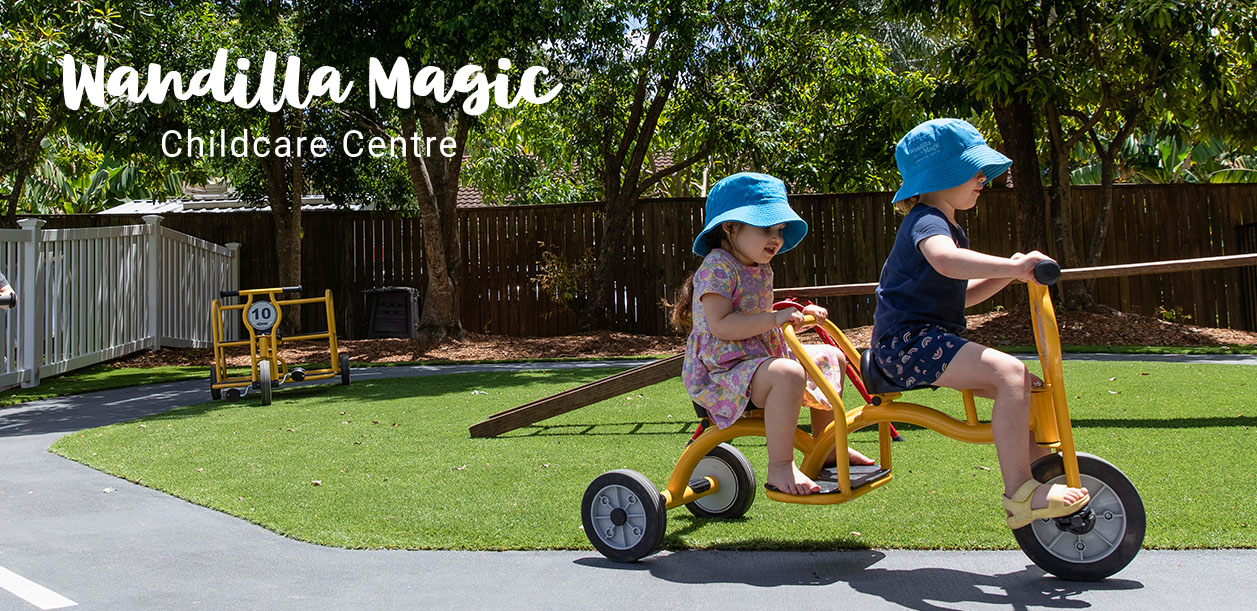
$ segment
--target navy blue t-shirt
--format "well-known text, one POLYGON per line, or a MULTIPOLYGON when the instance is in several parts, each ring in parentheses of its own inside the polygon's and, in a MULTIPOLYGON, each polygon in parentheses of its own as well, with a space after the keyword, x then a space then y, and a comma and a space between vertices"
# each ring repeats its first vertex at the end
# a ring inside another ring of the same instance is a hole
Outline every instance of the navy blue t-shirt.
POLYGON ((967 326, 964 315, 967 280, 949 278, 937 272, 929 263, 917 246, 922 240, 935 235, 949 235, 959 248, 969 248, 969 240, 961 228, 952 224, 942 211, 924 204, 917 204, 907 214, 898 231, 894 245, 882 269, 877 290, 873 340, 877 341, 910 328, 916 328, 929 324, 937 325, 954 334, 961 334, 967 326))

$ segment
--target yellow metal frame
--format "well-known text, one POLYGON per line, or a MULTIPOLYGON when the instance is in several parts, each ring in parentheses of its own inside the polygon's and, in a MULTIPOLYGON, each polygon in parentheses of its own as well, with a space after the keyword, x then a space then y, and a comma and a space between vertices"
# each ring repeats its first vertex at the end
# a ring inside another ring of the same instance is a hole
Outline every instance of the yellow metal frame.
POLYGON ((283 299, 278 298, 287 289, 277 287, 237 291, 239 296, 246 299, 242 304, 223 305, 218 298, 212 301, 212 318, 214 345, 214 364, 217 382, 210 386, 216 390, 245 387, 260 384, 259 363, 268 362, 274 380, 283 380, 289 373, 288 364, 277 354, 282 345, 290 342, 324 340, 328 342, 330 357, 330 367, 326 369, 309 370, 305 371, 305 380, 317 380, 331 378, 341 374, 337 344, 332 293, 326 289, 322 297, 283 299), (327 332, 283 337, 274 333, 282 321, 283 306, 297 306, 324 302, 328 324, 327 332), (271 333, 258 334, 246 319, 248 309, 258 297, 265 296, 276 307, 277 317, 271 333), (226 348, 248 346, 251 360, 250 375, 231 377, 227 375, 226 348), (248 335, 246 340, 228 341, 225 336, 224 313, 239 311, 242 324, 248 335))
MULTIPOLYGON (((837 448, 847 448, 849 434, 877 424, 879 432, 879 464, 890 472, 892 464, 890 422, 909 423, 933 430, 958 441, 973 443, 993 443, 991 424, 978 420, 973 390, 961 391, 966 420, 962 421, 933 408, 897 400, 903 393, 889 393, 873 396, 881 399, 878 405, 866 405, 846 410, 839 394, 810 359, 802 359, 803 366, 837 413, 845 413, 844 426, 839 426, 838 418, 814 439, 800 428, 795 430, 794 447, 804 455, 799 469, 809 477, 817 477, 827 456, 837 448)), ((1058 327, 1047 287, 1033 283, 1028 285, 1037 351, 1043 370, 1044 387, 1033 389, 1031 400, 1031 428, 1039 444, 1061 452, 1068 486, 1080 487, 1079 472, 1065 390, 1058 327)), ((709 476, 710 489, 696 493, 690 485, 692 475, 699 462, 717 445, 741 437, 765 435, 762 411, 752 410, 728 428, 709 427, 691 443, 681 455, 662 493, 668 510, 719 491, 719 482, 709 476)), ((894 471, 853 491, 850 466, 840 459, 837 469, 839 491, 831 494, 797 496, 767 491, 769 499, 802 504, 838 504, 854 499, 889 482, 894 471)), ((820 325, 836 342, 854 368, 859 370, 860 354, 840 329, 827 319, 820 325)), ((807 354, 799 340, 791 323, 782 326, 786 341, 794 354, 807 354)), ((803 325, 815 325, 815 319, 806 316, 803 325)))

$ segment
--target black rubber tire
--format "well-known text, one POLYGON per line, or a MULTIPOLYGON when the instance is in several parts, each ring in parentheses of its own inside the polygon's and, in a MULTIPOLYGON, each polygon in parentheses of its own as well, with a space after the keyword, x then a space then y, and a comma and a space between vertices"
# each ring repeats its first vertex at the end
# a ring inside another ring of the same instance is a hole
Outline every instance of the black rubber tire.
POLYGON ((657 552, 666 530, 666 513, 664 499, 653 483, 640 473, 630 470, 616 470, 600 475, 588 486, 582 499, 581 514, 584 531, 591 544, 604 556, 616 562, 633 562, 657 552))
MULTIPOLYGON (((1126 567, 1140 550, 1145 533, 1146 516, 1142 500, 1132 482, 1118 468, 1101 458, 1086 453, 1077 453, 1082 486, 1087 487, 1091 498, 1088 508, 1095 512, 1095 527, 1085 534, 1074 534, 1058 526, 1055 520, 1037 520, 1013 533, 1023 552, 1040 568, 1062 579, 1077 581, 1097 581, 1105 579, 1126 567), (1066 558, 1077 554, 1077 559, 1066 558), (1054 542, 1051 548, 1046 544, 1054 542)), ((1033 477, 1044 483, 1065 483, 1063 462, 1059 454, 1053 454, 1035 462, 1032 466, 1033 477)))
POLYGON ((350 360, 347 354, 341 353, 338 358, 340 373, 341 385, 350 385, 350 360))
POLYGON ((270 363, 267 359, 258 363, 259 377, 259 386, 261 401, 261 405, 266 406, 272 404, 272 377, 270 363))
POLYGON ((218 383, 217 369, 214 365, 210 369, 209 379, 211 387, 211 396, 213 400, 222 400, 222 390, 212 387, 218 383))
POLYGON ((719 482, 720 490, 716 493, 684 505, 692 514, 700 518, 721 519, 733 519, 741 517, 748 511, 756 496, 756 478, 753 468, 743 453, 727 443, 722 443, 715 447, 699 462, 690 478, 693 481, 705 476, 711 476, 719 482))

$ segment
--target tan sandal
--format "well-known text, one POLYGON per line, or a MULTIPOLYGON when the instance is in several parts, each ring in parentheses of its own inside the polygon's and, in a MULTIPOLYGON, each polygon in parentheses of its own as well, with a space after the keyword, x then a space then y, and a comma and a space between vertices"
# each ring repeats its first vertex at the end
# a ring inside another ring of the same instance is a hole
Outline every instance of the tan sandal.
POLYGON ((1013 497, 1002 496, 1003 507, 1011 514, 1005 520, 1011 529, 1019 529, 1038 519, 1047 519, 1068 516, 1082 509, 1090 500, 1089 494, 1070 504, 1064 503, 1064 495, 1069 488, 1062 484, 1055 484, 1050 487, 1047 496, 1048 506, 1035 509, 1031 507, 1032 495, 1042 484, 1031 478, 1022 484, 1013 497))

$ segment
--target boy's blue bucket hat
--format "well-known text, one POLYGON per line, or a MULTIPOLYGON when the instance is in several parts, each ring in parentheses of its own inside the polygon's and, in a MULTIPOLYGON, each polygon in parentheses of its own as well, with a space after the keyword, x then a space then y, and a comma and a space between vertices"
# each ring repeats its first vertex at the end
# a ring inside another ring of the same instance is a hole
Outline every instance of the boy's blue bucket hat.
POLYGON ((1012 160, 989 147, 981 134, 969 123, 960 119, 944 118, 924 122, 909 131, 897 144, 895 154, 897 165, 904 182, 892 200, 896 202, 922 194, 948 189, 963 184, 981 171, 988 182, 1003 173, 1011 166, 1012 160))
POLYGON ((758 227, 770 227, 785 223, 783 238, 784 243, 778 253, 785 252, 795 247, 807 233, 807 224, 789 206, 785 185, 780 179, 762 173, 742 172, 727 177, 716 183, 708 194, 705 207, 706 226, 693 243, 693 252, 705 257, 711 250, 707 243, 707 234, 718 229, 723 222, 735 221, 758 227))

